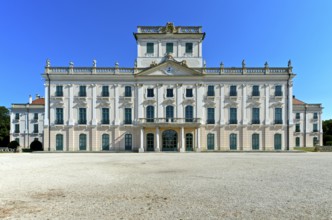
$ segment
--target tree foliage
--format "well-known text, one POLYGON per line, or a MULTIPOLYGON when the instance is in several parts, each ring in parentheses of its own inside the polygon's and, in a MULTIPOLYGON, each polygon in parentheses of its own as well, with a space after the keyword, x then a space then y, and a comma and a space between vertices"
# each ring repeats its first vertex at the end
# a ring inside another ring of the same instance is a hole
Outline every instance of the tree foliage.
POLYGON ((324 145, 328 144, 326 143, 332 141, 332 119, 328 120, 323 121, 323 141, 324 145))
POLYGON ((8 143, 3 143, 9 140, 9 136, 10 126, 10 120, 9 111, 6 107, 2 106, 0 106, 0 145, 7 146, 8 143))

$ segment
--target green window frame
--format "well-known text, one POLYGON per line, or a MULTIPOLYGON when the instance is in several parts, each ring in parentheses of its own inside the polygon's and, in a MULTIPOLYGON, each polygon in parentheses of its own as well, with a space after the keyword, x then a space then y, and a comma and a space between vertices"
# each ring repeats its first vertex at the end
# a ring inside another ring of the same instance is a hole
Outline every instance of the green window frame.
POLYGON ((19 138, 15 138, 15 140, 19 145, 20 143, 20 139, 19 138))
POLYGON ((230 96, 237 96, 237 86, 235 85, 231 85, 230 88, 230 96))
POLYGON ((56 117, 55 124, 62 124, 64 123, 63 118, 63 108, 56 108, 56 117))
POLYGON ((63 151, 63 135, 61 134, 57 134, 56 137, 56 151, 63 151))
POLYGON ((15 113, 15 120, 19 120, 20 118, 20 114, 19 113, 15 113))
POLYGON ((214 86, 213 85, 209 85, 208 88, 207 92, 207 96, 213 96, 211 97, 215 96, 214 86))
POLYGON ((174 120, 174 107, 172 106, 166 106, 166 122, 173 122, 174 120))
POLYGON ((109 108, 102 108, 102 124, 109 124, 110 123, 109 116, 109 108))
POLYGON ((193 151, 193 134, 189 133, 187 133, 186 136, 186 151, 193 151))
POLYGON ((296 147, 300 147, 300 137, 296 137, 295 141, 296 143, 296 147))
POLYGON ((85 134, 80 134, 79 137, 79 150, 87 150, 87 135, 85 134))
POLYGON ((166 43, 166 53, 168 54, 173 53, 173 43, 166 43))
POLYGON ((313 119, 318 119, 318 113, 316 112, 314 113, 313 114, 313 119))
POLYGON ((260 124, 260 109, 258 108, 252 108, 252 124, 260 124))
POLYGON ((132 90, 131 86, 125 86, 125 97, 132 97, 132 90))
POLYGON ((275 134, 274 137, 274 149, 277 150, 281 150, 282 148, 282 138, 281 134, 275 134))
POLYGON ((237 134, 232 133, 231 135, 230 133, 230 150, 237 150, 237 134))
POLYGON ((319 124, 315 123, 313 125, 313 132, 318 132, 318 125, 319 124))
POLYGON ((193 53, 193 43, 186 43, 185 46, 185 53, 189 53, 189 54, 193 53))
POLYGON ((154 134, 152 133, 148 133, 146 136, 146 141, 147 151, 154 151, 154 134))
POLYGON ((58 97, 62 97, 63 95, 63 86, 61 85, 57 85, 56 88, 56 94, 54 94, 58 97))
POLYGON ((189 105, 185 107, 185 122, 193 122, 193 106, 189 105))
POLYGON ((15 133, 20 133, 20 125, 19 124, 15 124, 15 133))
POLYGON ((86 124, 87 122, 86 112, 86 108, 79 108, 79 119, 78 124, 86 124))
POLYGON ((154 106, 147 106, 146 111, 146 122, 154 122, 154 106))
POLYGON ((207 124, 215 124, 215 108, 207 108, 207 124))
POLYGON ((126 108, 124 109, 125 111, 125 119, 124 124, 132 124, 132 109, 130 108, 126 108))
POLYGON ((229 124, 237 124, 237 108, 230 108, 230 117, 229 124))
POLYGON ((154 52, 154 43, 148 42, 146 45, 147 48, 146 53, 151 54, 155 53, 154 52))
POLYGON ((80 86, 79 89, 79 96, 82 97, 86 97, 86 86, 80 86))
POLYGON ((275 124, 282 124, 283 123, 282 116, 282 108, 275 108, 275 124))
POLYGON ((38 120, 38 115, 39 117, 38 113, 34 113, 34 120, 38 120))
POLYGON ((125 134, 125 150, 127 151, 131 151, 132 149, 132 134, 125 134))
POLYGON ((169 98, 174 97, 173 90, 173 88, 167 88, 166 93, 166 97, 169 98))
POLYGON ((296 124, 295 131, 296 132, 300 132, 300 124, 296 124))
POLYGON ((275 96, 282 96, 283 95, 282 90, 282 86, 281 85, 277 85, 276 87, 275 85, 275 96))
POLYGON ((215 146, 215 135, 211 133, 210 132, 207 136, 207 149, 210 150, 214 150, 215 146))
POLYGON ((109 151, 110 149, 110 138, 108 134, 103 134, 102 137, 102 150, 105 151, 109 151))
POLYGON ((252 137, 252 150, 259 150, 259 134, 253 134, 252 137))
POLYGON ((258 85, 254 85, 252 88, 252 96, 260 96, 259 86, 258 85))
POLYGON ((186 91, 186 97, 193 97, 193 89, 191 88, 187 88, 186 91))
POLYGON ((39 131, 38 127, 39 128, 38 124, 34 124, 34 128, 33 133, 38 133, 39 132, 38 129, 39 131))
POLYGON ((109 97, 109 86, 102 86, 102 97, 109 97))

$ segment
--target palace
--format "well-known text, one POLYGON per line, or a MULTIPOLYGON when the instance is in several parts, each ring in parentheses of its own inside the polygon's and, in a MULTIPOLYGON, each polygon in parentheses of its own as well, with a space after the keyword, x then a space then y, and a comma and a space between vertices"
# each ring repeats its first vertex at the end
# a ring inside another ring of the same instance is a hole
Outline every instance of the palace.
POLYGON ((180 151, 247 151, 258 150, 262 151, 291 150, 296 146, 304 147, 322 144, 322 108, 320 104, 307 104, 298 100, 293 97, 293 79, 295 77, 290 60, 286 67, 270 67, 266 61, 264 67, 247 67, 243 59, 241 67, 225 67, 222 62, 219 67, 206 67, 202 52, 202 45, 205 35, 200 26, 175 26, 170 22, 163 26, 140 26, 134 34, 137 44, 137 57, 133 67, 120 67, 117 62, 114 67, 98 67, 95 59, 91 67, 75 67, 72 61, 68 67, 54 67, 47 61, 43 77, 45 81, 45 93, 44 136, 43 143, 45 151, 180 151))

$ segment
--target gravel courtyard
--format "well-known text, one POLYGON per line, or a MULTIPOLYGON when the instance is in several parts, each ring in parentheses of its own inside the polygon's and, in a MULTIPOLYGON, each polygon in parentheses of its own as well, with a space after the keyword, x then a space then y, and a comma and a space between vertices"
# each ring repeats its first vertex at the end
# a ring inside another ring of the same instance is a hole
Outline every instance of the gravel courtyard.
POLYGON ((1 153, 0 158, 0 218, 9 219, 225 219, 332 219, 332 153, 146 153, 142 154, 132 153, 37 153, 9 154, 1 153))

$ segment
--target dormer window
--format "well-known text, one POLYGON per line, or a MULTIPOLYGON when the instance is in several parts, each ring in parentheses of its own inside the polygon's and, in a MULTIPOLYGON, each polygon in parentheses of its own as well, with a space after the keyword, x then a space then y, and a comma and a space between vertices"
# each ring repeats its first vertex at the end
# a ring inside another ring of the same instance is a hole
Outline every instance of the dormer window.
POLYGON ((154 43, 147 43, 147 48, 146 53, 149 54, 153 54, 154 52, 154 43))
POLYGON ((173 43, 166 43, 166 53, 168 54, 173 53, 173 43))
POLYGON ((186 53, 190 53, 190 55, 193 51, 193 43, 187 43, 185 44, 186 50, 185 51, 186 53))

